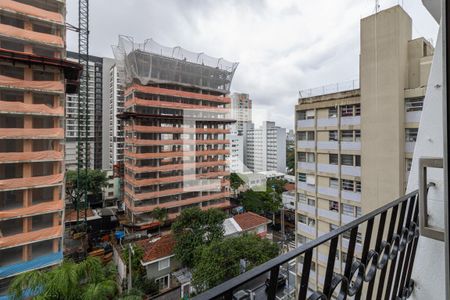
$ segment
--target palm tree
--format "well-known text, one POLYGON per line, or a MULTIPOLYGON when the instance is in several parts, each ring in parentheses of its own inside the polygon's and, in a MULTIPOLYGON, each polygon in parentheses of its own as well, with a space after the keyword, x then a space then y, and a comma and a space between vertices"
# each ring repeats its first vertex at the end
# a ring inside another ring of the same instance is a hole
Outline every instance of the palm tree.
POLYGON ((167 209, 157 207, 152 211, 152 215, 159 223, 159 234, 161 231, 161 225, 167 220, 168 214, 167 209))
POLYGON ((90 257, 78 264, 71 261, 65 261, 59 266, 47 271, 36 270, 24 273, 16 277, 13 281, 9 289, 10 294, 12 299, 22 299, 28 295, 35 295, 33 299, 57 299, 80 300, 92 300, 107 299, 115 295, 117 288, 114 272, 111 272, 111 268, 104 268, 101 261, 97 258, 90 257))

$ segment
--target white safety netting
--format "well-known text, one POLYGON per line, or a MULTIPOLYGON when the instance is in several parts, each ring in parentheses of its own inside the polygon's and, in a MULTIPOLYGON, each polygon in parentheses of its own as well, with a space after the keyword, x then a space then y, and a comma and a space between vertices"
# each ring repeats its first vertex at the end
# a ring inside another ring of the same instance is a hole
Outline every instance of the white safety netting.
POLYGON ((118 65, 123 67, 125 72, 125 79, 126 83, 130 83, 136 80, 145 85, 152 83, 173 83, 213 90, 228 93, 230 89, 231 82, 238 63, 230 62, 222 58, 215 58, 202 53, 197 53, 189 51, 180 47, 166 47, 159 44, 152 39, 148 39, 141 43, 135 42, 133 38, 125 36, 119 36, 119 41, 117 46, 113 46, 113 50, 116 61, 118 65))

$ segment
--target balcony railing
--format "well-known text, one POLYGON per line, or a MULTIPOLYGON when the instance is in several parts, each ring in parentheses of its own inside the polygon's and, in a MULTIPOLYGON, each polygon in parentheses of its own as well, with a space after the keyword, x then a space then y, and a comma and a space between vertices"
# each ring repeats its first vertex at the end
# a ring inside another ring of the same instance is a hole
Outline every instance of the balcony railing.
MULTIPOLYGON (((296 296, 299 300, 312 299, 330 299, 333 295, 338 299, 344 299, 348 296, 358 299, 405 299, 410 296, 414 288, 414 282, 410 279, 414 263, 419 235, 418 216, 419 212, 418 201, 418 191, 414 191, 366 215, 297 248, 273 259, 217 286, 199 295, 193 299, 232 299, 234 293, 240 290, 243 285, 268 274, 267 287, 263 298, 276 299, 281 266, 297 258, 302 258, 302 268, 297 271, 301 277, 296 296), (318 247, 326 242, 329 246, 325 274, 318 274, 324 277, 323 289, 316 290, 308 283, 312 273, 311 269, 313 254, 318 247), (348 245, 346 260, 342 262, 345 267, 341 273, 336 273, 335 268, 338 243, 340 239, 348 239, 348 245), (358 231, 363 232, 362 248, 361 255, 356 247, 358 231)), ((256 298, 261 300, 261 294, 256 298)))

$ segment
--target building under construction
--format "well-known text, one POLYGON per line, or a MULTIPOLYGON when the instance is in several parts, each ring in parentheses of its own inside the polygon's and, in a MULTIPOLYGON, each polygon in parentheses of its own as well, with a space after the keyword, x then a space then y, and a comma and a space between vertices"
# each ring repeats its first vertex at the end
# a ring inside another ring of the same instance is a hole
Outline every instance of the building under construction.
POLYGON ((0 300, 5 295, 10 281, 15 275, 31 270, 52 266, 62 261, 63 210, 64 152, 64 105, 65 93, 76 93, 81 67, 77 64, 65 60, 65 1, 57 0, 1 0, 0 5, 0 300))
POLYGON ((120 36, 118 45, 114 49, 117 65, 124 69, 125 97, 124 112, 121 116, 124 121, 125 140, 124 163, 124 199, 127 218, 136 230, 148 229, 159 224, 152 212, 155 208, 167 209, 169 220, 175 218, 184 208, 197 207, 203 208, 229 208, 229 181, 225 179, 229 173, 227 162, 229 140, 225 139, 228 132, 230 100, 227 96, 237 64, 207 56, 202 53, 194 53, 178 47, 172 48, 162 46, 150 39, 142 43, 135 43, 132 38, 120 36))

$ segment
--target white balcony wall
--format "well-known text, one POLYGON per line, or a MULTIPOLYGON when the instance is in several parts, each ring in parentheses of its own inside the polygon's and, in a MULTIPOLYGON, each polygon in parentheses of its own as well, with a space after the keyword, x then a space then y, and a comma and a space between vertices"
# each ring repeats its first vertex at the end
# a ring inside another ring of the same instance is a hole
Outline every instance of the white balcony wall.
POLYGON ((334 188, 327 187, 323 187, 319 186, 318 189, 318 193, 323 194, 321 195, 326 195, 336 197, 338 197, 339 193, 339 190, 334 188))
POLYGON ((302 231, 310 235, 315 237, 316 235, 316 231, 315 227, 306 225, 307 224, 299 223, 298 224, 298 230, 301 231, 302 231))
POLYGON ((299 189, 314 193, 315 191, 315 187, 314 185, 310 185, 304 182, 299 182, 297 186, 298 186, 299 189))
POLYGON ((314 127, 315 125, 315 120, 313 119, 309 119, 307 120, 298 120, 297 125, 297 127, 298 129, 314 127))
POLYGON ((338 142, 336 141, 318 141, 317 144, 317 148, 323 150, 337 150, 338 148, 338 142))
POLYGON ((302 203, 301 202, 298 206, 298 210, 301 212, 306 212, 310 214, 315 215, 315 208, 316 207, 312 206, 302 203))
POLYGON ((408 153, 413 153, 414 151, 415 146, 415 142, 405 142, 405 152, 408 153))
POLYGON ((325 218, 336 221, 339 221, 339 213, 334 211, 332 211, 325 209, 320 209, 319 207, 318 211, 318 215, 325 218))
POLYGON ((360 167, 352 166, 343 166, 345 165, 341 166, 341 172, 343 175, 347 175, 359 177, 361 176, 361 169, 360 167))
POLYGON ((359 125, 360 123, 360 116, 353 116, 351 117, 342 117, 341 120, 341 125, 359 125))
POLYGON ((336 174, 338 173, 338 167, 337 165, 327 164, 318 164, 317 167, 319 172, 331 173, 336 174))
POLYGON ((298 141, 297 145, 299 149, 300 148, 306 148, 311 149, 315 148, 315 141, 298 141))
POLYGON ((408 123, 419 123, 422 111, 414 111, 412 112, 406 112, 405 117, 405 122, 408 123))
POLYGON ((315 169, 315 163, 302 162, 298 162, 298 168, 301 169, 309 170, 314 171, 315 169))
POLYGON ((318 127, 322 127, 337 126, 337 118, 322 118, 317 120, 317 125, 318 127))
POLYGON ((359 142, 341 142, 341 149, 344 150, 360 151, 361 149, 361 143, 359 142))
POLYGON ((342 190, 341 193, 341 197, 346 200, 358 202, 361 202, 361 193, 357 192, 353 192, 345 190, 342 190))
POLYGON ((356 218, 353 216, 351 216, 343 214, 341 216, 342 223, 345 224, 349 223, 355 220, 356 218))

